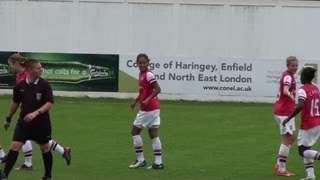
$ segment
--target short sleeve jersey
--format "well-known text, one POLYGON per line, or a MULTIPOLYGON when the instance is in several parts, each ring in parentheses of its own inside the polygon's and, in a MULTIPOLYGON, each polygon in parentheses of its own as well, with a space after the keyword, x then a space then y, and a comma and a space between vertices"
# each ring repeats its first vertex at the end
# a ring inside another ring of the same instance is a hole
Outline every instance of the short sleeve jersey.
POLYGON ((295 92, 296 88, 296 82, 294 77, 293 74, 287 71, 284 71, 282 74, 279 84, 279 90, 277 95, 277 99, 274 105, 274 113, 275 115, 284 116, 289 116, 293 111, 295 107, 295 101, 288 96, 283 94, 284 85, 285 86, 289 86, 289 91, 295 98, 296 94, 295 92))
MULTIPOLYGON (((148 69, 148 70, 139 73, 139 96, 138 98, 140 103, 146 99, 148 97, 154 92, 154 89, 152 85, 153 83, 157 82, 153 73, 153 72, 148 69)), ((154 98, 150 100, 148 104, 145 106, 140 106, 141 111, 152 111, 158 109, 160 109, 160 103, 158 97, 154 97, 154 98)))
POLYGON ((305 84, 305 85, 301 87, 298 91, 298 100, 304 100, 304 106, 302 110, 301 111, 301 123, 300 128, 305 130, 310 129, 316 126, 320 125, 320 97, 319 90, 315 85, 311 84, 305 84))
MULTIPOLYGON (((14 87, 13 92, 13 101, 16 103, 21 103, 21 106, 20 119, 23 119, 27 114, 35 111, 45 104, 47 102, 52 102, 53 104, 53 93, 50 85, 49 82, 41 78, 40 78, 33 83, 28 83, 27 79, 23 80, 14 87)), ((38 117, 45 118, 49 120, 49 112, 47 111, 42 114, 42 116, 37 116, 35 120, 33 121, 36 121, 38 117)))

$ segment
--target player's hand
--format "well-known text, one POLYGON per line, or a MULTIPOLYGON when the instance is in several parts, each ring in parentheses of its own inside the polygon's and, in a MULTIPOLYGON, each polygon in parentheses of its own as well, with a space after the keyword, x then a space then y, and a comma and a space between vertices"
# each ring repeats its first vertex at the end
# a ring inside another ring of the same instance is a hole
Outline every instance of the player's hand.
POLYGON ((10 123, 6 121, 5 121, 3 125, 5 130, 6 132, 7 130, 10 126, 10 123))
POLYGON ((39 113, 37 112, 33 112, 28 114, 24 117, 24 121, 29 122, 33 120, 39 113))
POLYGON ((135 107, 136 103, 137 102, 132 102, 129 107, 131 111, 133 111, 135 107))

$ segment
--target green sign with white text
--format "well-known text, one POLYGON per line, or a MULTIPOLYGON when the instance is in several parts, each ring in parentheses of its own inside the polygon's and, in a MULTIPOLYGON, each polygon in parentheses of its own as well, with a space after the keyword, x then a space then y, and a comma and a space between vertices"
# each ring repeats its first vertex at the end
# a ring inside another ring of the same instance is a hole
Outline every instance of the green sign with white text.
MULTIPOLYGON (((72 91, 89 91, 112 92, 118 92, 118 81, 119 59, 119 55, 90 54, 80 54, 58 53, 42 53, 24 52, 20 52, 20 54, 28 59, 36 59, 40 61, 43 67, 42 78, 47 79, 51 84, 53 90, 72 91)), ((0 52, 0 88, 5 89, 12 88, 15 84, 15 80, 14 73, 10 69, 7 63, 8 57, 15 52, 0 52)))

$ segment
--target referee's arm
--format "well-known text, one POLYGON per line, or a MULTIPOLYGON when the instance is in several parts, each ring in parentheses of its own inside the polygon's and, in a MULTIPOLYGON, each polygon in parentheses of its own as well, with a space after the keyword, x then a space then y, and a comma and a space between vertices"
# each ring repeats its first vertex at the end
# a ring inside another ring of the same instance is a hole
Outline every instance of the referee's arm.
POLYGON ((48 101, 46 103, 39 108, 33 112, 26 115, 24 118, 25 121, 28 122, 32 121, 34 118, 49 110, 51 108, 52 104, 52 102, 48 101))
POLYGON ((15 103, 17 102, 12 101, 10 105, 10 107, 9 111, 7 115, 8 118, 12 118, 12 117, 16 112, 18 108, 20 103, 15 103))
POLYGON ((50 101, 47 102, 42 106, 38 109, 35 111, 39 114, 41 114, 47 111, 51 108, 52 104, 52 102, 48 102, 50 101))
POLYGON ((14 115, 18 108, 20 103, 15 103, 17 102, 12 101, 10 105, 10 108, 4 123, 4 128, 7 132, 7 130, 10 126, 11 119, 13 115, 14 115))

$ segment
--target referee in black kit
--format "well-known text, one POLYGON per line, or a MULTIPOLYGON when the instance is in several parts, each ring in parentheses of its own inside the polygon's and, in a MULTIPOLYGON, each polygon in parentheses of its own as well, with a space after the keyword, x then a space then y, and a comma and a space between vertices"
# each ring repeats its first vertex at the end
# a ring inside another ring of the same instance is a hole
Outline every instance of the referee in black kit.
POLYGON ((44 180, 51 180, 51 174, 53 161, 51 152, 48 143, 51 138, 51 125, 49 111, 53 103, 53 93, 49 82, 41 78, 42 68, 40 62, 34 59, 29 59, 26 63, 26 69, 29 74, 27 78, 16 85, 13 91, 13 97, 8 114, 4 123, 5 130, 7 130, 10 126, 11 119, 17 110, 19 106, 21 106, 21 110, 18 121, 16 125, 12 141, 5 165, 4 170, 0 172, 0 180, 6 180, 17 159, 19 151, 26 140, 33 140, 39 144, 42 154, 45 170, 45 175, 41 178, 44 180))

